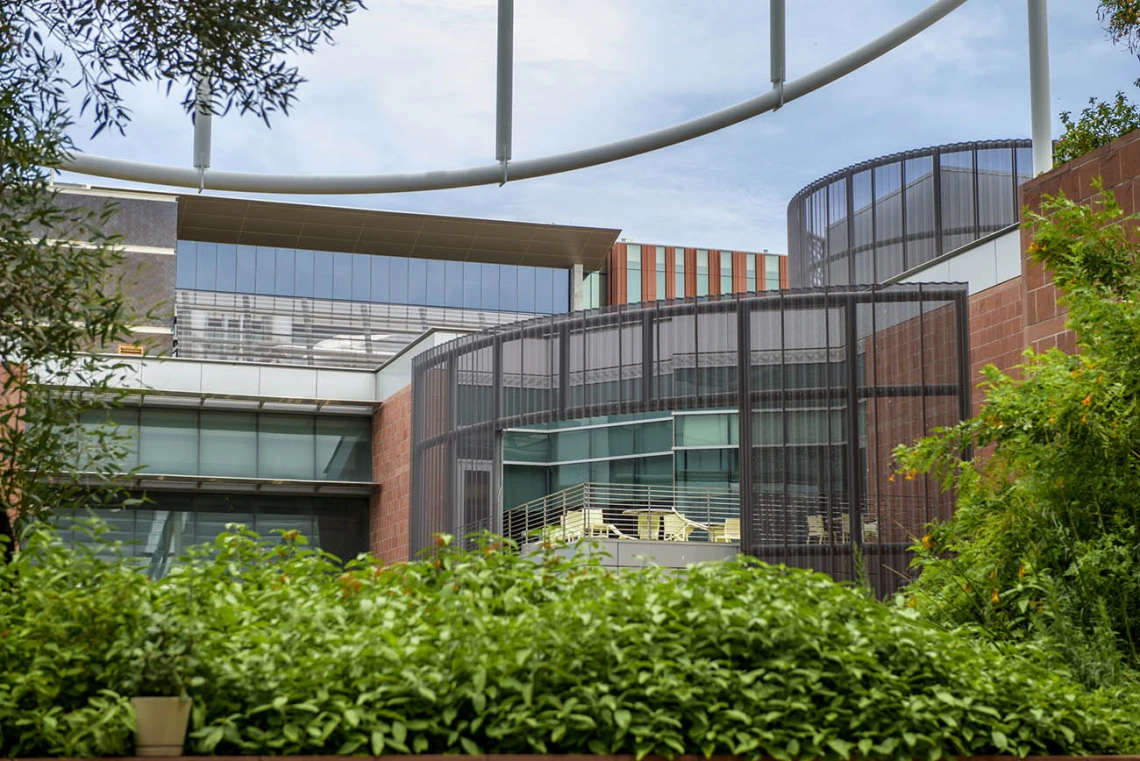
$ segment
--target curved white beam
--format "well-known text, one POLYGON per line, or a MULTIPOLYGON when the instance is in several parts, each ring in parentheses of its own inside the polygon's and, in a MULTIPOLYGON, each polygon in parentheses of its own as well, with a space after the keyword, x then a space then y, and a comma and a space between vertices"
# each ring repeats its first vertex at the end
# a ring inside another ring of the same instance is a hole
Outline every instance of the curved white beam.
MULTIPOLYGON (((781 94, 776 89, 718 111, 656 131, 599 146, 535 159, 512 161, 509 165, 510 181, 549 175, 615 161, 667 147, 731 126, 771 110, 821 88, 880 57, 921 32, 964 4, 967 0, 937 0, 921 12, 867 44, 805 76, 786 83, 781 94)), ((302 194, 364 194, 410 192, 503 183, 503 165, 495 164, 465 169, 388 175, 290 175, 223 171, 167 166, 75 153, 61 164, 60 169, 96 176, 177 187, 263 193, 302 194)))

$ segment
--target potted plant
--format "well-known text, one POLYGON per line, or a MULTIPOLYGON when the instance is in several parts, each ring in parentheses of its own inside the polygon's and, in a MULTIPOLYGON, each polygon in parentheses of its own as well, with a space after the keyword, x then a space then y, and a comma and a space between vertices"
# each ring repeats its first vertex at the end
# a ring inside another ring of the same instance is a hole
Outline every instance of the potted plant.
POLYGON ((190 714, 191 700, 186 690, 189 674, 195 662, 193 636, 181 622, 176 622, 150 611, 150 625, 144 627, 134 649, 133 682, 130 686, 131 703, 135 713, 136 729, 136 756, 177 756, 182 755, 190 714))

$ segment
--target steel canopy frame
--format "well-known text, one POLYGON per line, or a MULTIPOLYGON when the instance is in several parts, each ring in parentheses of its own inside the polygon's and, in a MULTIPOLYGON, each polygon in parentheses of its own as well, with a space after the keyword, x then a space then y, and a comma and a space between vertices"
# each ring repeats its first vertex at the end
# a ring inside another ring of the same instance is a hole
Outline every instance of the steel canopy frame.
MULTIPOLYGON (((294 194, 369 194, 411 192, 494 184, 550 175, 616 161, 681 143, 733 125, 775 109, 823 87, 877 59, 933 25, 966 2, 962 0, 936 0, 919 13, 869 43, 798 79, 783 82, 783 72, 773 72, 773 89, 761 95, 686 122, 611 143, 540 158, 509 161, 472 168, 385 175, 296 175, 221 171, 200 167, 174 167, 80 153, 74 153, 62 162, 59 169, 95 176, 169 186, 242 192, 294 194)), ((502 138, 509 140, 509 121, 499 118, 497 156, 504 156, 502 138)), ((509 95, 500 90, 500 116, 503 100, 509 100, 509 95)), ((781 12, 773 19, 782 22, 781 12)))

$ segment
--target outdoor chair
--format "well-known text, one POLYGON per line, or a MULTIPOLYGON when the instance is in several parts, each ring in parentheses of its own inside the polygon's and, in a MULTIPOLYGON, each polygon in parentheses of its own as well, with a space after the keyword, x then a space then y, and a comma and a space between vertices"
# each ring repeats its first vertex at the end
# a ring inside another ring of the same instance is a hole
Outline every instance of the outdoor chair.
POLYGON ((863 523, 862 532, 864 541, 869 540, 877 540, 879 537, 879 524, 878 520, 870 520, 863 523))
POLYGON ((586 531, 586 514, 581 510, 567 512, 562 519, 562 534, 561 539, 568 542, 573 542, 583 537, 586 531))
POLYGON ((688 541, 691 534, 697 529, 708 530, 707 526, 692 521, 679 513, 675 512, 663 515, 663 540, 668 541, 676 541, 683 542, 688 541))
POLYGON ((585 509, 585 536, 599 538, 604 538, 613 535, 619 538, 630 538, 621 531, 614 525, 610 523, 606 523, 604 519, 604 511, 601 509, 585 509))
POLYGON ((808 543, 817 543, 821 544, 825 543, 828 538, 825 528, 824 515, 807 515, 808 543))
POLYGON ((708 530, 709 532, 709 541, 716 543, 729 543, 735 541, 740 541, 740 518, 730 518, 725 520, 722 525, 710 525, 708 530))

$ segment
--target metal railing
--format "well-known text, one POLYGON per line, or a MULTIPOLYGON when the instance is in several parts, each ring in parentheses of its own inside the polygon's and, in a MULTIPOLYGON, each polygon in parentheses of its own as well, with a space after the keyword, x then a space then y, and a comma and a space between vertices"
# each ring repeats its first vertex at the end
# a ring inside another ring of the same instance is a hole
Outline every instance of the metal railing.
POLYGON ((637 539, 651 541, 740 543, 740 496, 734 489, 709 490, 692 487, 583 483, 509 509, 504 514, 504 534, 519 542, 554 540, 571 542, 584 538, 637 539))

